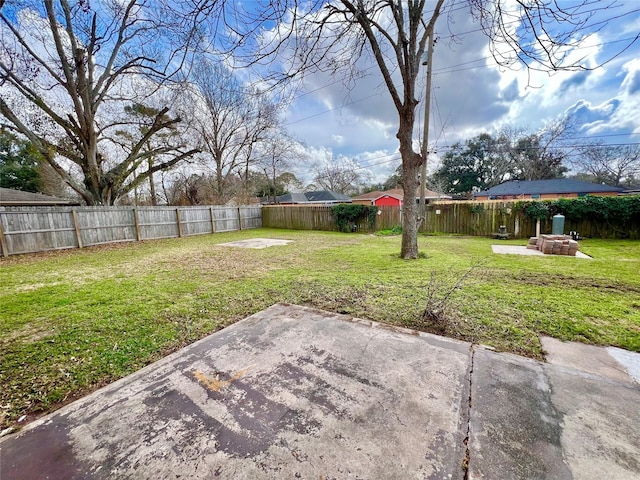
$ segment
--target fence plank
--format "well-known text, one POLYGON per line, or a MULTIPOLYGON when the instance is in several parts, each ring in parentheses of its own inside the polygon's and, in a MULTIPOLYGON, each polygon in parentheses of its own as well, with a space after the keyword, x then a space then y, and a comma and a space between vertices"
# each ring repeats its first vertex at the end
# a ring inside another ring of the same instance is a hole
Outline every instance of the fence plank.
POLYGON ((177 208, 175 210, 177 229, 178 233, 178 237, 182 237, 183 235, 182 227, 181 223, 180 214, 180 210, 181 209, 177 208))
POLYGON ((0 248, 2 251, 2 256, 7 257, 8 257, 9 254, 7 246, 6 240, 2 223, 3 223, 3 214, 4 213, 0 212, 0 248))
POLYGON ((140 229, 139 218, 138 213, 136 208, 133 208, 134 223, 136 236, 136 241, 140 241, 141 240, 140 229))
POLYGON ((81 233, 79 225, 77 212, 74 210, 72 210, 72 214, 73 222, 77 239, 78 247, 79 248, 83 248, 81 233))

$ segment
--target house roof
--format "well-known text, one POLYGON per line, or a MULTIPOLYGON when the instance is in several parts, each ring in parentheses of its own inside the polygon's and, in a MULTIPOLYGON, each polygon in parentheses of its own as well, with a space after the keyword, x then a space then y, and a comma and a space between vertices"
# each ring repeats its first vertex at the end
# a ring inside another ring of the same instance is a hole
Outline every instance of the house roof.
POLYGON ((327 190, 319 191, 306 192, 305 194, 309 202, 351 202, 351 198, 349 196, 327 190))
POLYGON ((550 179, 548 180, 518 181, 508 181, 486 190, 475 193, 474 196, 499 196, 508 195, 553 194, 586 193, 619 192, 623 192, 623 188, 604 185, 570 179, 550 179))
POLYGON ((277 197, 277 203, 332 203, 351 202, 351 198, 345 195, 326 190, 321 191, 316 191, 301 193, 289 193, 277 197))
POLYGON ((4 188, 0 188, 0 206, 44 206, 67 205, 79 205, 79 202, 70 200, 63 199, 38 193, 28 192, 4 188))
POLYGON ((277 197, 277 203, 306 203, 307 199, 304 193, 288 193, 277 197))
MULTIPOLYGON (((386 195, 391 196, 403 201, 404 195, 403 189, 398 188, 384 191, 379 191, 369 192, 352 198, 352 200, 372 200, 374 201, 386 195)), ((450 196, 441 194, 427 189, 425 189, 425 198, 429 199, 450 198, 450 196)), ((418 188, 416 192, 416 198, 420 198, 420 189, 418 188)))
POLYGON ((370 200, 374 201, 382 197, 387 196, 393 197, 399 200, 403 199, 402 189, 395 189, 394 190, 384 191, 374 191, 365 193, 352 198, 352 200, 370 200), (399 193, 396 191, 398 190, 401 192, 399 193))

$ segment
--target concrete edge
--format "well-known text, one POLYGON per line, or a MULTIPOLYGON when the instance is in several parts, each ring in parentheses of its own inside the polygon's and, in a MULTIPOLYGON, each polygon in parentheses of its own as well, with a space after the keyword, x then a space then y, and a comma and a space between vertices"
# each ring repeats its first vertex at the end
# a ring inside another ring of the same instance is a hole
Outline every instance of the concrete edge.
POLYGON ((372 328, 380 329, 403 334, 425 338, 437 346, 448 348, 460 348, 469 349, 473 344, 469 342, 452 338, 445 337, 404 327, 401 327, 371 320, 355 317, 350 315, 331 312, 311 307, 285 303, 280 302, 262 311, 265 312, 276 307, 280 306, 299 309, 311 313, 319 314, 326 318, 328 313, 333 318, 342 321, 358 324, 372 328))
POLYGON ((640 390, 640 385, 630 377, 629 381, 618 380, 603 375, 599 375, 591 372, 587 372, 578 368, 562 365, 554 364, 544 361, 546 362, 541 362, 543 368, 545 372, 551 369, 556 370, 569 375, 577 376, 611 385, 619 386, 637 390, 640 390))

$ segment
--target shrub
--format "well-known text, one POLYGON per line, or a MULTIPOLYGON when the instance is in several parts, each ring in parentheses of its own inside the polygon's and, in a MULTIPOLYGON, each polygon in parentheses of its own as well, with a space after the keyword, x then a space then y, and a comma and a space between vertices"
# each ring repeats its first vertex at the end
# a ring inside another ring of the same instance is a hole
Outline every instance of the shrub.
POLYGON ((374 206, 361 205, 357 204, 338 204, 332 208, 332 215, 340 231, 345 232, 353 232, 357 230, 357 225, 366 219, 368 220, 370 229, 374 229, 378 208, 374 206))
POLYGON ((551 201, 523 202, 517 202, 516 208, 522 210, 525 215, 534 219, 544 219, 557 214, 563 214, 568 220, 579 221, 587 218, 620 222, 625 223, 635 219, 640 219, 640 196, 620 196, 614 197, 592 196, 587 196, 573 199, 559 199, 551 201))

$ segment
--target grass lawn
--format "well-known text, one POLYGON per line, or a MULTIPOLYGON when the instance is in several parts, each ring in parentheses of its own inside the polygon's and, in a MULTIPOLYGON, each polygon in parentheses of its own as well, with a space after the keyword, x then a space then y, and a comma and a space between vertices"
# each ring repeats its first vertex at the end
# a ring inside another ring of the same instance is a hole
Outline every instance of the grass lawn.
MULTIPOLYGON (((594 257, 593 261, 568 257, 540 257, 491 254, 492 239, 452 237, 421 237, 419 241, 424 257, 412 262, 399 259, 400 237, 261 229, 248 231, 64 251, 0 259, 0 423, 4 429, 26 413, 31 418, 125 375, 197 339, 280 301, 301 304, 490 345, 498 349, 541 359, 539 333, 569 340, 640 350, 640 241, 584 240, 580 250, 594 257), (435 323, 422 320, 431 275, 447 289, 473 264, 478 264, 461 288, 451 298, 445 321, 435 323), (293 244, 260 250, 232 249, 216 244, 253 237, 284 238, 294 240, 293 244)), ((524 245, 524 240, 505 243, 524 245)))

